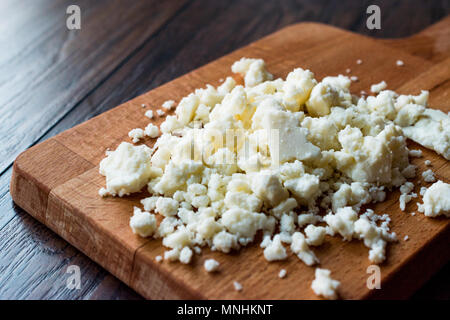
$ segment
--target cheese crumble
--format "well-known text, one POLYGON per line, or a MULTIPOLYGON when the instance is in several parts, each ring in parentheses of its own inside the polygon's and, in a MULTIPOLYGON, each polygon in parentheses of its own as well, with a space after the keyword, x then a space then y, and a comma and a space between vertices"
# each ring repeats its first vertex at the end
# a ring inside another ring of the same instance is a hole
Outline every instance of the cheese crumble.
MULTIPOLYGON (((130 222, 131 230, 140 236, 162 239, 165 260, 189 264, 206 247, 225 253, 236 251, 254 242, 258 234, 262 235, 260 246, 266 261, 281 261, 293 255, 309 267, 321 263, 313 250, 332 236, 348 241, 358 238, 368 249, 368 259, 377 265, 385 260, 387 243, 397 241, 396 233, 390 230, 390 217, 386 214, 375 214, 370 208, 362 212, 361 207, 384 200, 389 189, 400 188, 400 206, 402 210, 418 194, 413 193, 414 185, 406 180, 416 177, 416 166, 409 163, 409 157, 422 157, 421 150, 407 150, 406 137, 449 158, 449 115, 427 108, 428 92, 424 91, 417 95, 401 95, 386 89, 385 81, 371 87, 376 96, 358 97, 350 93, 351 78, 341 75, 316 79, 312 71, 299 68, 292 70, 285 79, 275 77, 267 71, 263 59, 243 58, 232 65, 232 71, 242 76, 244 85, 240 85, 234 78, 228 77, 217 87, 210 85, 196 90, 179 101, 174 113, 168 115, 159 128, 151 123, 143 129, 132 129, 128 135, 136 143, 145 136, 157 138, 153 147, 122 142, 115 151, 109 151, 100 164, 100 173, 106 177, 106 186, 98 191, 101 196, 123 196, 146 189, 151 195, 141 200, 142 208, 135 207, 130 222)), ((448 215, 449 185, 439 181, 426 190, 422 190, 424 203, 418 209, 427 216, 448 215)), ((330 278, 330 271, 317 268, 312 287, 317 294, 330 299, 336 298, 339 282, 330 278)), ((210 259, 204 262, 205 271, 214 272, 219 266, 217 261, 210 259)), ((176 103, 170 100, 163 104, 163 109, 170 111, 176 103)), ((431 170, 422 173, 426 182, 434 176, 431 170)), ((159 117, 165 115, 164 110, 155 110, 159 117)), ((235 290, 242 290, 242 286, 235 281, 235 290)), ((150 110, 144 114, 149 118, 154 117, 150 110)))

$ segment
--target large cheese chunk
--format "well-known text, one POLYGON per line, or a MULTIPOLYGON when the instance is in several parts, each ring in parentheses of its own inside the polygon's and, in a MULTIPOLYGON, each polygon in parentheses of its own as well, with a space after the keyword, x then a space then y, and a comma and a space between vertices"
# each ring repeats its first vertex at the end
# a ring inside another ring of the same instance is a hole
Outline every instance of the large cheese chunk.
POLYGON ((161 173, 161 171, 152 167, 150 163, 151 149, 144 145, 134 146, 130 143, 122 142, 115 151, 109 152, 106 158, 104 158, 100 163, 99 173, 106 177, 106 190, 108 194, 121 196, 126 195, 134 192, 138 192, 148 183, 151 178, 155 177, 161 173))
POLYGON ((435 151, 448 160, 450 160, 450 117, 441 111, 430 109, 426 109, 420 118, 414 125, 405 127, 403 128, 403 132, 407 137, 424 146, 435 151))
POLYGON ((441 181, 436 181, 431 187, 427 189, 423 197, 424 204, 419 204, 419 211, 430 217, 436 217, 440 215, 443 215, 450 218, 450 185, 441 181))

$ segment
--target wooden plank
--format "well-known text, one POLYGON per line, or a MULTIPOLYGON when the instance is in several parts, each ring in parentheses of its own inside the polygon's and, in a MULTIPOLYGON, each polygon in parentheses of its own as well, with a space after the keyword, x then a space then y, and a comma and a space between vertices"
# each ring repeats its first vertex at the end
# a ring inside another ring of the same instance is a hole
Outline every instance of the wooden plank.
MULTIPOLYGON (((154 256, 163 249, 156 241, 148 241, 134 236, 128 228, 128 220, 131 214, 131 207, 138 203, 139 196, 117 199, 100 199, 96 193, 103 180, 94 168, 52 189, 44 221, 54 230, 89 256, 146 297, 155 298, 282 298, 316 298, 309 288, 313 270, 305 266, 292 257, 285 262, 269 264, 265 262, 260 249, 255 245, 245 249, 238 255, 227 256, 205 250, 206 255, 198 259, 190 266, 154 262, 154 256), (211 281, 198 266, 207 255, 216 255, 226 270, 211 287, 211 281), (291 281, 283 282, 276 277, 281 264, 289 269, 291 281), (231 283, 237 279, 248 289, 240 293, 233 290, 231 283), (101 250, 109 244, 109 250, 101 250)), ((420 75, 431 67, 431 63, 388 47, 381 46, 373 40, 357 36, 334 28, 313 24, 302 24, 289 27, 249 46, 194 71, 57 136, 49 141, 55 140, 90 163, 97 163, 104 155, 104 148, 115 145, 126 137, 128 130, 146 121, 143 117, 142 103, 157 105, 169 98, 178 100, 194 88, 228 75, 231 62, 242 56, 262 57, 266 59, 269 69, 277 76, 284 76, 301 61, 303 66, 314 70, 320 79, 327 74, 341 73, 343 69, 351 64, 362 80, 354 85, 358 91, 381 79, 387 79, 391 89, 400 88, 405 79, 415 78, 420 82, 420 75), (392 71, 395 59, 407 60, 411 67, 392 71), (357 68, 355 61, 364 56, 364 63, 357 68), (115 130, 103 130, 107 125, 115 130), (354 42, 359 45, 349 50, 354 42), (309 46, 299 46, 305 43, 309 46)), ((399 195, 391 194, 386 202, 375 206, 377 212, 390 211, 393 221, 393 230, 401 234, 407 232, 418 238, 415 242, 402 243, 390 246, 388 261, 382 266, 383 284, 389 283, 411 257, 417 256, 430 240, 440 235, 448 240, 448 221, 427 219, 418 215, 414 221, 399 210, 397 200, 399 195)), ((330 239, 327 244, 316 251, 324 268, 330 268, 343 284, 341 294, 343 298, 359 298, 370 297, 372 293, 366 288, 367 249, 359 242, 342 243, 339 239, 330 239), (345 261, 352 261, 351 267, 345 261)), ((444 165, 438 173, 445 179, 447 171, 444 165)), ((46 185, 49 178, 45 177, 40 183, 46 185)), ((21 193, 12 193, 15 198, 21 197, 21 193)), ((405 295, 410 294, 410 289, 400 293, 405 295)), ((439 160, 438 156, 431 154, 431 158, 439 160)))
POLYGON ((4 171, 18 154, 35 142, 83 98, 113 72, 127 56, 137 49, 166 23, 184 5, 186 1, 135 1, 131 3, 119 0, 94 2, 85 0, 77 2, 81 9, 82 17, 81 30, 74 31, 66 29, 66 7, 73 3, 68 0, 62 1, 40 0, 22 2, 17 6, 5 6, 1 16, 9 17, 2 22, 3 27, 17 32, 2 34, 1 45, 3 49, 0 58, 0 119, 9 119, 0 126, 0 172, 4 171), (19 10, 23 15, 16 15, 19 10))

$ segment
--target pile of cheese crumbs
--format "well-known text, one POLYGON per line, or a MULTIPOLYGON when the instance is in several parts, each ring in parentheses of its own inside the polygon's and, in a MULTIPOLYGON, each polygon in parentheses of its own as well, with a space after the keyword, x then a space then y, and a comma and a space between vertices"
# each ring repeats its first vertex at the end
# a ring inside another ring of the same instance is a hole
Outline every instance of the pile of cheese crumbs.
MULTIPOLYGON (((421 157, 421 151, 408 150, 405 140, 409 138, 449 159, 450 122, 448 114, 427 108, 428 92, 424 91, 417 95, 401 95, 386 89, 386 82, 375 85, 371 91, 380 92, 376 96, 356 97, 349 92, 351 80, 344 75, 326 77, 319 82, 311 71, 297 68, 288 74, 286 80, 276 79, 268 72, 262 59, 243 58, 233 64, 232 71, 244 77, 245 86, 238 85, 232 77, 227 77, 219 87, 208 85, 181 99, 173 115, 168 115, 159 129, 151 123, 144 129, 134 129, 128 134, 135 144, 144 136, 159 137, 153 147, 122 142, 115 151, 109 151, 100 164, 100 173, 106 177, 106 187, 98 192, 103 196, 123 196, 147 188, 151 196, 141 200, 142 208, 135 207, 130 223, 133 232, 143 237, 161 238, 166 250, 164 260, 187 263, 206 246, 212 250, 228 253, 252 243, 258 233, 262 233, 261 247, 267 261, 285 260, 289 250, 308 266, 321 264, 312 248, 322 245, 327 235, 340 237, 344 240, 360 239, 368 249, 368 259, 376 265, 384 261, 387 242, 397 241, 396 234, 389 229, 390 217, 386 214, 375 214, 371 209, 360 212, 363 205, 384 201, 387 192, 397 187, 401 189, 400 206, 403 211, 407 203, 418 196, 412 192, 414 185, 406 180, 416 176, 416 167, 409 162, 409 156, 421 157)), ((439 181, 422 191, 424 203, 417 206, 428 217, 450 216, 450 185, 439 181)), ((330 271, 318 268, 311 289, 326 298, 336 298, 339 282, 330 278, 330 271)), ((208 272, 216 271, 220 264, 214 260, 206 260, 204 266, 208 272)), ((435 182, 434 173, 430 170, 423 174, 425 181, 435 182)), ((166 111, 176 106, 172 100, 162 105, 166 111)), ((153 118, 153 112, 146 112, 146 117, 153 118)), ((236 291, 243 287, 235 281, 236 291)), ((161 109, 157 116, 166 115, 161 109)), ((280 271, 281 278, 287 274, 280 271)))

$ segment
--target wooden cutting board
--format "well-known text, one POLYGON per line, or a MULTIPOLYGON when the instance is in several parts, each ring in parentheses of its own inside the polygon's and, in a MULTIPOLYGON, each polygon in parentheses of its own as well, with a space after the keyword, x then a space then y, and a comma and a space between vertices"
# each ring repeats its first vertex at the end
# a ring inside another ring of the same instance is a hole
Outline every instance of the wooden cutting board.
MULTIPOLYGON (((303 23, 290 26, 117 107, 25 151, 16 159, 10 189, 12 197, 17 204, 146 298, 157 299, 189 298, 214 299, 317 299, 310 287, 315 268, 308 267, 295 256, 290 256, 286 261, 269 263, 264 259, 262 251, 257 244, 245 248, 238 254, 225 255, 205 249, 190 265, 155 261, 155 256, 163 254, 163 248, 160 241, 143 239, 134 235, 128 226, 133 205, 137 205, 145 193, 123 198, 100 198, 97 190, 105 184, 104 178, 98 174, 98 165, 107 148, 115 149, 121 141, 129 141, 127 134, 130 129, 145 126, 149 120, 143 115, 146 109, 156 110, 165 100, 172 99, 176 101, 196 88, 203 87, 208 83, 218 85, 220 79, 231 74, 230 65, 242 56, 266 59, 268 70, 278 77, 284 77, 296 66, 311 69, 319 80, 326 75, 344 74, 347 68, 360 80, 352 84, 352 91, 358 94, 362 90, 369 92, 370 85, 385 80, 389 88, 405 94, 417 94, 421 88, 430 90, 430 106, 448 112, 450 85, 450 17, 410 38, 394 40, 376 40, 332 27, 314 23, 303 23), (202 264, 207 257, 220 261, 220 272, 213 274, 205 273, 202 264), (239 281, 243 286, 241 293, 234 290, 232 281, 239 281), (278 279, 278 273, 283 267, 289 273, 285 279, 278 279), (404 61, 404 67, 395 66, 398 59, 404 61), (356 64, 357 59, 361 59, 363 64, 356 64)), ((368 250, 361 241, 344 242, 339 238, 327 237, 325 244, 314 250, 321 261, 320 267, 332 270, 332 277, 341 281, 340 296, 345 299, 404 298, 409 296, 441 266, 449 260, 449 244, 450 236, 449 219, 429 219, 419 213, 414 216, 399 210, 399 191, 389 193, 386 201, 373 207, 377 213, 388 213, 392 218, 392 230, 398 234, 399 242, 388 245, 386 262, 381 265, 381 290, 368 290, 367 285, 368 250), (406 234, 410 237, 408 241, 402 240, 406 234)), ((431 160, 433 170, 439 179, 450 182, 449 161, 409 141, 410 148, 422 148, 425 157, 411 159, 420 168, 418 178, 425 168, 424 159, 431 160)), ((416 200, 407 205, 407 212, 417 211, 416 200)), ((416 193, 422 185, 430 186, 417 179, 416 193)), ((155 140, 149 139, 143 142, 151 145, 155 140)), ((161 123, 162 118, 156 118, 155 123, 161 123)))

